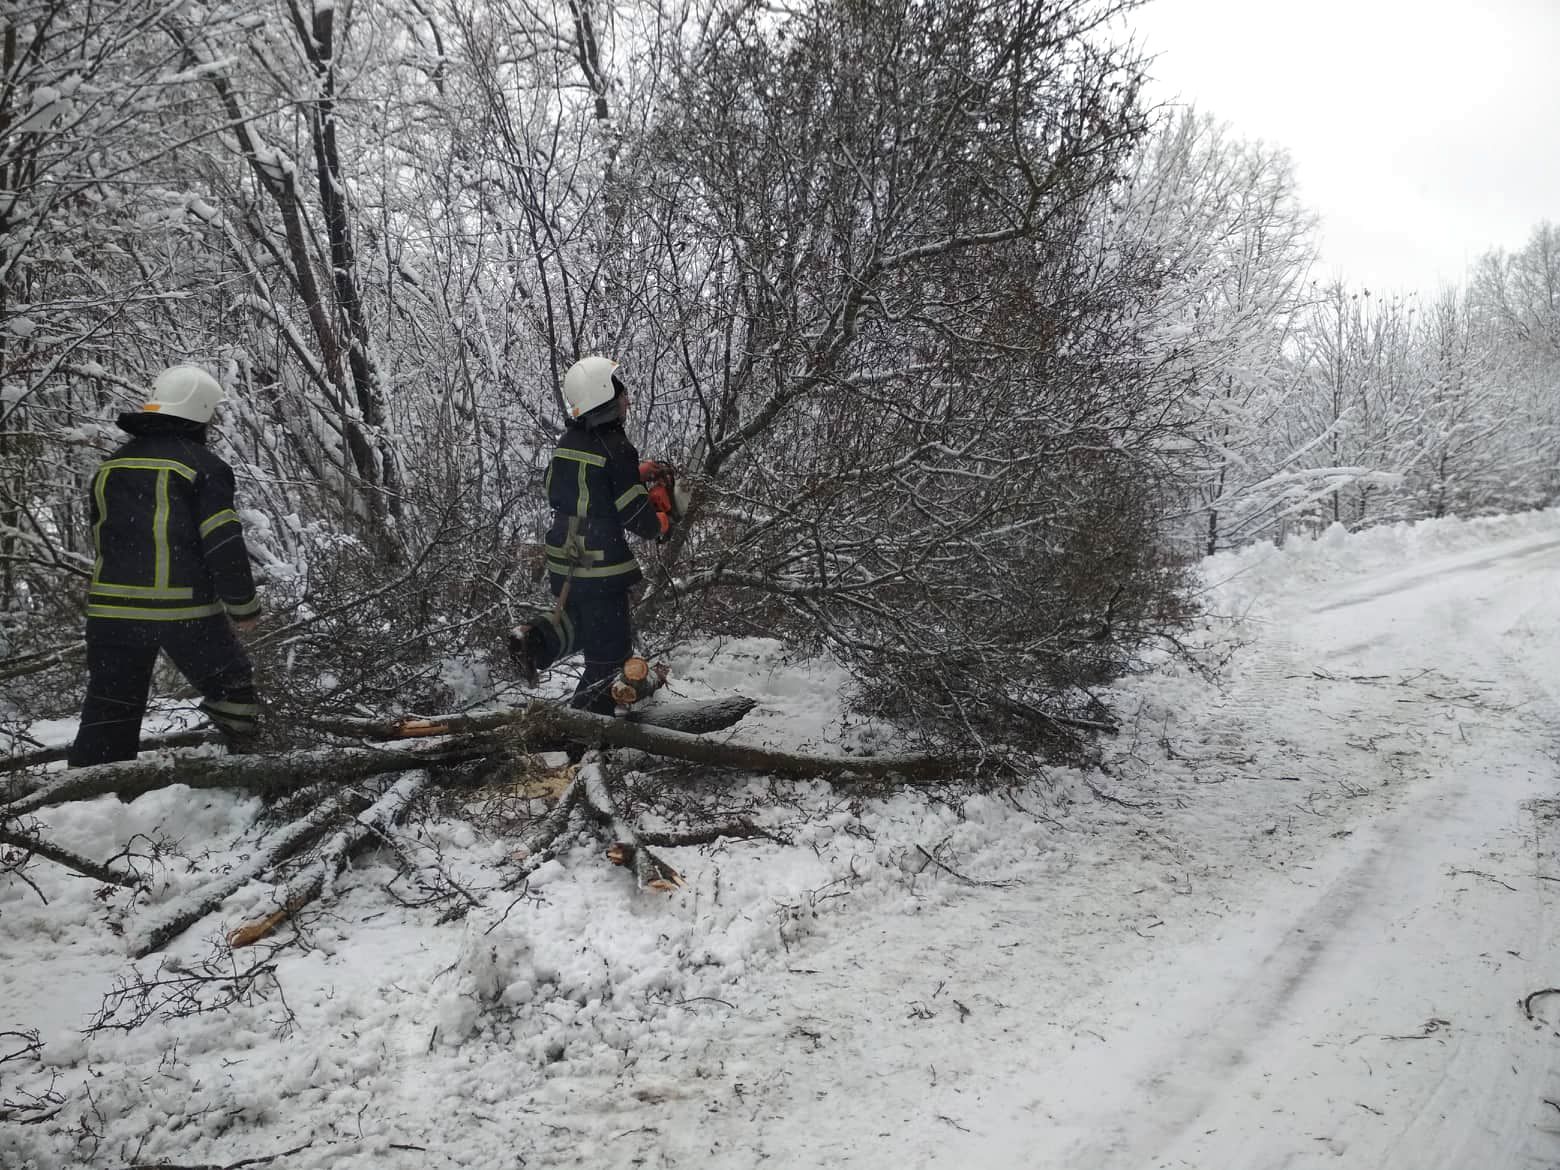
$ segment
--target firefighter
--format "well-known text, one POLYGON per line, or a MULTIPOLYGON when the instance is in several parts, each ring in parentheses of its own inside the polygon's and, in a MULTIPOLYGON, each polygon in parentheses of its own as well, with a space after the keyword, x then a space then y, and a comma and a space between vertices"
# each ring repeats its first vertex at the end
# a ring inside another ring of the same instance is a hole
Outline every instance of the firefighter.
POLYGON ((234 752, 250 748, 258 731, 259 714, 250 659, 234 631, 254 629, 260 609, 234 495, 232 468, 205 446, 207 425, 225 396, 217 380, 198 367, 181 365, 160 372, 142 410, 120 413, 117 423, 131 438, 99 467, 92 481, 89 510, 97 556, 88 595, 86 631, 89 677, 79 730, 68 757, 73 767, 135 758, 156 657, 163 651, 204 698, 200 705, 234 752))
POLYGON ((510 632, 510 655, 528 682, 535 683, 538 671, 576 651, 582 654, 585 666, 571 706, 611 716, 616 708, 608 688, 632 649, 630 591, 643 577, 626 537, 629 532, 643 539, 665 539, 672 526, 672 506, 667 488, 651 489, 642 481, 640 459, 623 426, 631 401, 625 385, 616 375, 617 362, 593 355, 573 363, 563 378, 562 394, 571 419, 552 454, 544 485, 554 515, 544 546, 550 588, 557 601, 551 612, 510 632))

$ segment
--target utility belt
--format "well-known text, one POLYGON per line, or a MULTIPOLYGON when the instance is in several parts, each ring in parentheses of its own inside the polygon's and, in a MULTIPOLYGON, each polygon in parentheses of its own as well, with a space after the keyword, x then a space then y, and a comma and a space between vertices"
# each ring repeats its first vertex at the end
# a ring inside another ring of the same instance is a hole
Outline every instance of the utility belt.
POLYGON ((624 560, 606 563, 607 554, 604 550, 594 549, 587 544, 584 533, 580 531, 580 516, 570 517, 568 532, 562 545, 544 545, 547 571, 563 576, 567 582, 579 579, 592 579, 607 578, 636 572, 640 566, 624 544, 624 560))

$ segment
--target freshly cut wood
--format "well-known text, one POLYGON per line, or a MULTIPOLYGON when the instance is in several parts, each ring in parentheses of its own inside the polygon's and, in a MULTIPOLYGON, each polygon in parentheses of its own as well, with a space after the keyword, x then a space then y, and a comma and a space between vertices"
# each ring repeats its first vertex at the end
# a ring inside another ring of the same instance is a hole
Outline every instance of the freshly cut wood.
POLYGON ((350 781, 373 775, 424 768, 434 763, 453 763, 489 755, 496 746, 479 736, 455 740, 380 747, 331 747, 277 754, 221 756, 175 753, 66 771, 28 796, 0 805, 0 820, 20 816, 48 806, 110 794, 129 797, 181 783, 193 788, 249 788, 275 796, 323 781, 350 781))

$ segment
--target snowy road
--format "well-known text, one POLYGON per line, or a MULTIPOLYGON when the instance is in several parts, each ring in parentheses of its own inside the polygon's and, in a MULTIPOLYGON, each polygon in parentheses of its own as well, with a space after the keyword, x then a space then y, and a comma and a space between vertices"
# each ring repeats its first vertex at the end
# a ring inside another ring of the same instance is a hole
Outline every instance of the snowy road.
POLYGON ((1147 770, 1121 798, 1156 807, 1122 814, 1145 844, 1141 857, 1086 861, 1047 888, 974 889, 918 919, 840 938, 773 986, 774 1010, 792 1025, 770 1077, 735 1124, 666 1124, 671 1162, 747 1166, 765 1154, 799 1165, 1257 1170, 1318 1166, 1406 1170, 1560 1166, 1559 997, 1539 997, 1531 1023, 1519 1004, 1531 992, 1557 984, 1554 901, 1560 890, 1560 793, 1554 754, 1560 713, 1560 540, 1528 537, 1328 587, 1290 593, 1253 615, 1262 634, 1238 654, 1221 703, 1169 731, 1168 765, 1147 770))

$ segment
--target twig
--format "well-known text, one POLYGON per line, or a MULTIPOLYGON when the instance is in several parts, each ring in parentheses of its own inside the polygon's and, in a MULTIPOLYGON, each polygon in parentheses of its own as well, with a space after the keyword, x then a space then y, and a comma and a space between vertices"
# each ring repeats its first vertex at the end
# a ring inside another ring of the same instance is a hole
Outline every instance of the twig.
POLYGON ((1519 892, 1517 888, 1486 872, 1470 869, 1449 868, 1449 875, 1456 875, 1463 874, 1485 878, 1513 892, 1519 892))
POLYGON ((1093 783, 1085 778, 1083 782, 1098 799, 1130 809, 1139 810, 1152 807, 1150 803, 1138 803, 1125 800, 1104 792, 1093 783))
POLYGON ((524 883, 534 871, 556 855, 554 844, 567 828, 581 801, 583 786, 577 774, 559 797, 553 809, 522 836, 518 850, 519 871, 503 883, 502 889, 509 890, 524 883))
POLYGON ((239 1170, 246 1167, 266 1164, 299 1153, 313 1145, 312 1140, 295 1147, 275 1154, 244 1159, 224 1164, 209 1163, 193 1164, 151 1163, 136 1163, 123 1167, 122 1170, 239 1170))
POLYGON ((762 838, 772 841, 781 841, 780 837, 775 833, 755 824, 747 818, 740 818, 735 821, 702 829, 679 833, 651 832, 638 833, 638 841, 643 845, 670 848, 711 844, 723 839, 747 839, 762 838))
POLYGON ((330 829, 337 818, 357 811, 368 803, 368 798, 359 792, 348 792, 327 799, 304 816, 271 834, 266 847, 255 852, 249 859, 139 923, 129 945, 130 955, 139 958, 161 949, 199 920, 220 907, 231 894, 302 850, 330 829))
POLYGON ((974 886, 992 888, 1006 888, 1020 883, 1015 879, 991 880, 984 880, 974 879, 953 869, 919 844, 915 847, 926 860, 957 879, 974 886))
POLYGON ((1538 990, 1527 995, 1522 1001, 1522 1008, 1527 1018, 1532 1021, 1537 1018, 1533 1011, 1533 1004, 1535 1000, 1548 995, 1560 995, 1560 988, 1551 987, 1538 990))
POLYGON ((1384 1035, 1381 1039, 1394 1041, 1417 1040, 1431 1038, 1444 1027, 1450 1027, 1450 1021, 1438 1018, 1432 1018, 1426 1021, 1421 1032, 1417 1034, 1395 1035, 1384 1035))
POLYGON ((31 833, 22 832, 0 825, 0 845, 8 845, 42 857, 100 882, 132 889, 140 888, 145 884, 139 877, 96 862, 66 849, 51 844, 31 833))

